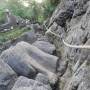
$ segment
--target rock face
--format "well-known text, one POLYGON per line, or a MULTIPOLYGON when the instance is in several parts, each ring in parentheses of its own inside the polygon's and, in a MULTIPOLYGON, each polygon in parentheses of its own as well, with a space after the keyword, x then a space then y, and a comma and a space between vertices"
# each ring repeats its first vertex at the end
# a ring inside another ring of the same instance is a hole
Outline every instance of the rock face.
POLYGON ((61 3, 60 3, 55 11, 52 16, 49 23, 49 29, 46 33, 51 42, 53 42, 55 45, 57 49, 58 55, 61 59, 60 60, 58 71, 60 75, 60 90, 90 90, 90 72, 89 74, 90 67, 90 63, 89 59, 90 48, 86 46, 89 45, 90 45, 90 10, 90 1, 88 0, 61 0, 61 3), (69 46, 65 45, 65 43, 63 43, 63 39, 68 45, 69 43, 69 46), (79 47, 77 46, 81 45, 82 47, 80 48, 73 47, 75 46, 79 47), (84 45, 87 47, 85 50, 82 45, 84 45))
POLYGON ((0 90, 10 90, 12 88, 14 83, 17 76, 15 72, 5 63, 0 59, 0 90))
POLYGON ((30 78, 36 74, 36 71, 40 72, 46 75, 48 75, 50 81, 53 82, 54 82, 55 79, 56 81, 56 74, 55 74, 57 59, 58 61, 58 57, 51 55, 48 54, 42 51, 36 47, 32 45, 22 41, 23 42, 18 42, 20 43, 16 44, 16 46, 12 46, 12 47, 6 50, 2 53, 0 57, 10 66, 11 66, 11 67, 17 74, 25 76, 30 77, 30 78))
POLYGON ((48 78, 41 74, 38 74, 35 80, 29 79, 25 77, 21 76, 18 78, 12 90, 32 90, 30 89, 39 90, 52 90, 49 84, 48 78))

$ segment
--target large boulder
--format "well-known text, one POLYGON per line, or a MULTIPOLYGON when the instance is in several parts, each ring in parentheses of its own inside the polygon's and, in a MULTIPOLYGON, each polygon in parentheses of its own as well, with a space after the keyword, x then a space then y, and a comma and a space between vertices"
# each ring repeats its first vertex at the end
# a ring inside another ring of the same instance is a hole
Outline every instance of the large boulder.
POLYGON ((33 45, 45 52, 50 54, 54 54, 53 53, 55 50, 55 46, 49 42, 41 41, 37 41, 33 43, 33 45))
POLYGON ((16 82, 12 90, 28 90, 32 89, 37 90, 53 90, 51 88, 47 77, 41 74, 37 75, 37 76, 35 80, 29 79, 25 77, 20 76, 16 82))
POLYGON ((14 49, 12 46, 11 48, 7 50, 2 53, 1 58, 8 64, 10 65, 8 66, 12 66, 11 67, 18 75, 22 75, 26 76, 31 77, 35 75, 36 71, 31 65, 29 62, 29 59, 26 55, 24 51, 23 52, 21 48, 21 51, 19 48, 15 50, 14 49), (18 51, 18 52, 17 53, 17 51, 18 51), (19 53, 19 51, 20 51, 20 52, 19 53))
POLYGON ((11 88, 12 88, 17 77, 16 73, 3 61, 0 59, 0 90, 11 90, 11 88))
POLYGON ((2 51, 1 58, 10 66, 11 66, 14 71, 20 75, 22 75, 30 77, 35 75, 36 71, 37 69, 37 71, 45 74, 45 75, 49 75, 48 76, 51 81, 56 80, 56 76, 54 72, 55 72, 56 68, 56 64, 58 59, 58 57, 51 55, 48 54, 42 51, 36 47, 32 45, 22 41, 23 42, 18 42, 20 43, 16 44, 16 46, 13 46, 3 52, 2 51))

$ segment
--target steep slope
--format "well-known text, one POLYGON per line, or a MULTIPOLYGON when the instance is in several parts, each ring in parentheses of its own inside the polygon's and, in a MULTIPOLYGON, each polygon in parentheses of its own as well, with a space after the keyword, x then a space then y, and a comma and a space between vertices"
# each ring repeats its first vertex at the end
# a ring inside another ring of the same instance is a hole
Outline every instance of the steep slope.
POLYGON ((54 43, 57 49, 57 53, 60 58, 58 71, 60 76, 60 90, 90 90, 90 60, 89 62, 90 56, 90 45, 89 47, 90 41, 90 6, 90 1, 88 0, 61 0, 61 2, 56 9, 51 18, 49 23, 48 30, 46 33, 50 41, 54 43))

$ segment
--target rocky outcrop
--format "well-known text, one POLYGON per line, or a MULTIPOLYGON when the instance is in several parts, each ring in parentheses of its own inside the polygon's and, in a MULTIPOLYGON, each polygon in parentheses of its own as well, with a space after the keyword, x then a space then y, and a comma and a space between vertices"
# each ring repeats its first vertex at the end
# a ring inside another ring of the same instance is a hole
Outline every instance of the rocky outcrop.
POLYGON ((90 90, 89 84, 90 82, 89 75, 90 77, 89 72, 90 68, 89 61, 90 41, 89 43, 90 39, 90 19, 90 1, 88 0, 61 0, 61 3, 60 3, 55 11, 52 16, 49 23, 48 30, 46 33, 50 41, 54 43, 57 49, 58 56, 60 57, 59 69, 58 70, 60 77, 60 90, 90 90))
POLYGON ((55 73, 56 69, 56 65, 58 58, 58 57, 51 55, 48 54, 42 51, 36 47, 32 45, 22 41, 23 42, 18 42, 20 43, 16 44, 16 46, 13 46, 3 52, 0 57, 14 70, 17 74, 25 76, 32 78, 32 75, 33 77, 36 73, 37 72, 35 71, 40 72, 48 76, 51 83, 55 82, 57 78, 55 73))
MULTIPOLYGON (((33 24, 31 28, 36 32, 35 36, 33 39, 32 35, 28 33, 28 35, 26 32, 25 36, 22 37, 23 41, 25 39, 26 42, 21 42, 20 42, 14 46, 11 47, 2 53, 0 57, 6 63, 18 74, 26 77, 19 77, 19 78, 16 82, 12 90, 27 90, 32 89, 32 87, 37 87, 37 90, 41 89, 41 90, 45 89, 46 90, 52 90, 48 83, 48 80, 45 78, 43 79, 42 75, 39 74, 40 77, 38 79, 38 77, 34 80, 26 78, 27 77, 32 78, 32 74, 34 76, 35 74, 35 77, 37 73, 43 73, 43 74, 48 76, 50 84, 51 83, 55 83, 56 80, 57 82, 57 73, 59 77, 59 86, 60 90, 90 90, 90 54, 89 56, 90 50, 90 4, 90 0, 61 0, 60 4, 57 7, 55 11, 49 21, 49 22, 48 26, 46 23, 47 29, 46 34, 47 36, 43 36, 42 28, 37 24, 33 24), (50 55, 51 53, 52 55, 54 50, 56 50, 56 52, 57 56, 50 55), (32 43, 34 43, 32 45, 27 43, 25 43, 27 42, 32 43), (35 39, 36 37, 35 42, 31 40, 34 40, 35 39), (50 41, 51 43, 48 42, 50 41), (59 60, 58 58, 59 56, 59 60)), ((33 88, 34 89, 36 90, 36 88, 33 88)))

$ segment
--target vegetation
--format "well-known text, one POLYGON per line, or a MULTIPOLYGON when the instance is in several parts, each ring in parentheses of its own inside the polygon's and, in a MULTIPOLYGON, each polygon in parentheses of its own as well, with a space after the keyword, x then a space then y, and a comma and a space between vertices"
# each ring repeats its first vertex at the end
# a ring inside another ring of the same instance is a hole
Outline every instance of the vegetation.
POLYGON ((7 32, 1 32, 0 35, 0 43, 3 43, 9 40, 14 40, 12 39, 16 38, 20 36, 25 32, 31 31, 26 29, 23 28, 23 29, 16 28, 12 30, 7 32))
POLYGON ((6 7, 7 8, 11 11, 11 12, 17 16, 19 16, 23 18, 27 18, 28 19, 37 21, 42 23, 47 17, 51 16, 52 12, 56 9, 55 8, 59 2, 59 0, 42 0, 43 2, 42 3, 38 3, 34 0, 8 0, 6 3, 6 0, 0 0, 0 7, 1 5, 0 10, 0 20, 2 23, 3 16, 2 15, 6 7))

